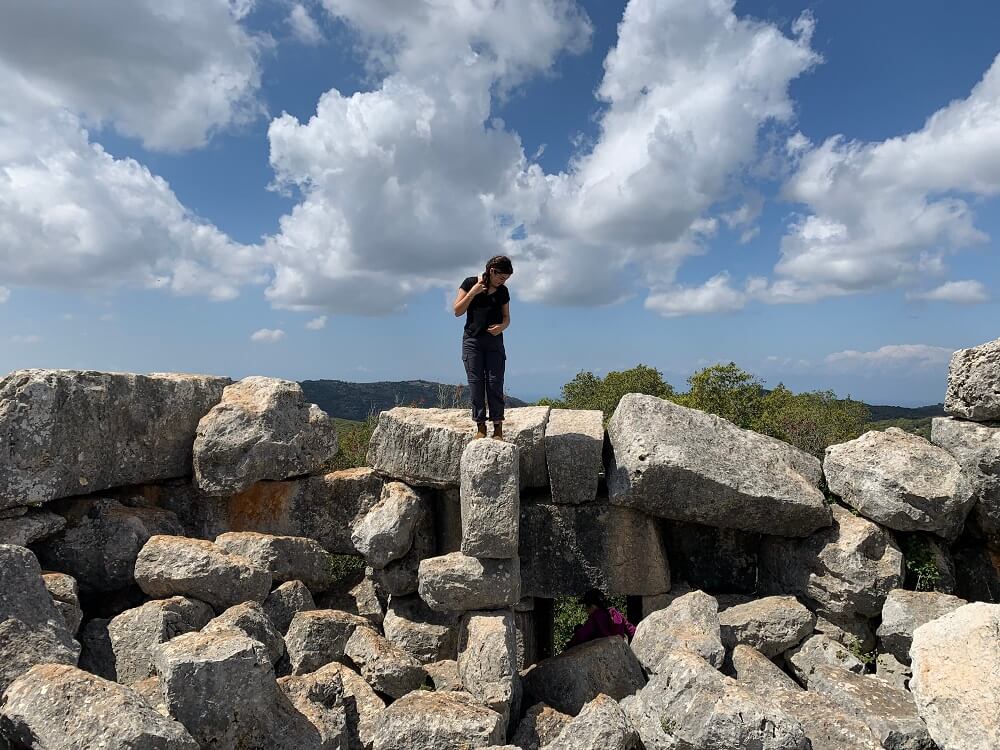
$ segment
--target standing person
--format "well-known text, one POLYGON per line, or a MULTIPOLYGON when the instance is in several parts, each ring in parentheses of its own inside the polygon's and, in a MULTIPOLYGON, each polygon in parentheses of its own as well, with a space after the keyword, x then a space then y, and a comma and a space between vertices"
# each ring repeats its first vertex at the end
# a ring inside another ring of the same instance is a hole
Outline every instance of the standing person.
POLYGON ((576 646, 588 641, 610 636, 618 635, 630 642, 635 633, 636 627, 628 619, 615 608, 609 605, 603 593, 595 588, 586 592, 583 597, 583 603, 588 613, 588 618, 585 623, 577 627, 571 639, 567 642, 566 649, 576 646))
POLYGON ((453 306, 455 317, 466 314, 462 345, 462 357, 469 384, 472 406, 472 418, 477 424, 477 437, 486 438, 487 406, 489 420, 493 422, 493 438, 503 439, 502 424, 504 417, 504 377, 506 357, 502 333, 510 324, 509 305, 510 296, 505 284, 514 271, 510 259, 501 255, 489 258, 483 276, 466 278, 458 290, 453 306))

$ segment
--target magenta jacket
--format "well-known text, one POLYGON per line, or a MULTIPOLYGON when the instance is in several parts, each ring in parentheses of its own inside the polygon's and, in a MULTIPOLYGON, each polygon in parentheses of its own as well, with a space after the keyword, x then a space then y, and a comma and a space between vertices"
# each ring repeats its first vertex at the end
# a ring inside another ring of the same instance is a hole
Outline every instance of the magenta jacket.
POLYGON ((591 640, 616 635, 624 637, 630 642, 637 628, 629 622, 626 617, 613 607, 604 610, 599 608, 590 614, 586 622, 576 631, 566 647, 567 649, 591 640))

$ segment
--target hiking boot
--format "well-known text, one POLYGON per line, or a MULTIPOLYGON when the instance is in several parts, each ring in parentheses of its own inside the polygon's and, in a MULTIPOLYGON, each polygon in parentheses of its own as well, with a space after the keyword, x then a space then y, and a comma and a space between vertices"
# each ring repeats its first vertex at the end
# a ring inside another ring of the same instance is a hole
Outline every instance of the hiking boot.
POLYGON ((477 423, 477 431, 476 438, 487 438, 487 428, 485 423, 477 423))
POLYGON ((502 427, 502 423, 494 423, 494 430, 492 436, 493 439, 503 440, 502 427))

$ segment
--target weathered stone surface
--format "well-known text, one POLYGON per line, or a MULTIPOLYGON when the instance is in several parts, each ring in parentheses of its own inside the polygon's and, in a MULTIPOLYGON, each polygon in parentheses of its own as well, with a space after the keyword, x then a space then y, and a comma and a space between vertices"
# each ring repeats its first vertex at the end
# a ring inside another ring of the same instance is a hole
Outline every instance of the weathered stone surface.
POLYGON ((602 455, 604 439, 603 412, 595 410, 552 409, 545 431, 544 442, 552 502, 559 504, 576 504, 592 502, 597 498, 599 476, 603 471, 602 455))
POLYGON ((181 724, 161 715, 134 690, 90 674, 72 666, 45 664, 34 667, 12 684, 7 692, 0 725, 18 747, 43 748, 47 750, 81 750, 86 747, 106 750, 197 750, 198 745, 181 724))
POLYGON ((213 619, 202 629, 203 633, 234 632, 244 635, 261 643, 266 648, 272 664, 276 663, 286 651, 282 635, 277 631, 264 611, 262 606, 256 602, 247 602, 231 607, 213 619))
POLYGON ((278 685, 292 702, 296 709, 306 716, 319 732, 323 750, 364 750, 372 745, 375 717, 385 708, 385 704, 362 678, 345 665, 337 663, 331 663, 308 675, 285 677, 279 678, 278 685))
POLYGON ((154 675, 153 654, 154 647, 182 634, 199 630, 209 623, 214 614, 208 605, 195 599, 176 596, 168 599, 151 601, 117 615, 107 626, 108 635, 115 660, 115 672, 117 681, 127 686, 154 675))
MULTIPOLYGON (((370 442, 366 463, 381 474, 417 486, 444 488, 458 487, 460 483, 460 460, 465 447, 474 439, 475 431, 468 409, 432 409, 398 407, 381 412, 370 442)), ((521 488, 542 487, 547 484, 543 439, 550 409, 546 407, 519 407, 505 410, 504 439, 519 448, 521 488)))
POLYGON ((330 587, 334 579, 333 557, 315 540, 302 537, 269 535, 256 532, 229 532, 216 537, 215 544, 226 551, 246 558, 254 565, 269 572, 274 583, 301 581, 314 593, 321 593, 330 587))
POLYGON ((379 572, 368 566, 363 566, 342 577, 330 590, 317 598, 317 608, 326 609, 335 609, 366 617, 374 627, 378 627, 382 625, 389 596, 379 581, 379 572))
POLYGON ((623 710, 616 701, 602 694, 585 705, 578 716, 571 719, 553 742, 553 747, 563 750, 638 750, 641 746, 638 734, 623 710))
POLYGON ((402 482, 387 482, 384 486, 380 500, 352 529, 352 540, 355 547, 374 568, 381 569, 394 560, 398 560, 405 556, 412 546, 416 526, 421 516, 430 512, 430 508, 416 491, 402 482))
POLYGON ((997 385, 1000 381, 1000 339, 979 345, 980 346, 959 350, 953 353, 949 366, 947 388, 944 405, 946 413, 958 417, 978 421, 1000 420, 1000 390, 997 385))
POLYGON ((373 750, 469 750, 487 747, 501 743, 504 737, 504 727, 500 715, 490 709, 476 704, 470 695, 459 692, 414 691, 388 706, 375 720, 373 750))
POLYGON ((973 516, 984 533, 995 538, 1000 538, 1000 423, 985 424, 947 417, 932 419, 931 442, 949 452, 961 465, 972 485, 974 494, 973 516))
POLYGON ((536 616, 533 611, 519 611, 515 606, 514 611, 514 620, 516 632, 517 648, 517 668, 521 670, 538 661, 540 644, 537 635, 536 616))
POLYGON ((51 663, 75 665, 80 652, 79 644, 73 640, 63 617, 45 586, 37 560, 29 550, 21 546, 0 544, 0 695, 18 677, 36 664, 51 663))
POLYGON ((525 750, 539 750, 555 740, 572 717, 542 703, 536 703, 527 710, 511 740, 514 745, 525 750))
POLYGON ((949 540, 957 537, 975 500, 972 484, 958 462, 949 452, 932 444, 921 436, 895 428, 872 430, 854 440, 827 447, 823 467, 830 490, 866 517, 888 528, 903 531, 929 531, 949 540))
POLYGON ((163 485, 145 486, 131 492, 132 501, 171 510, 179 517, 187 536, 210 539, 230 531, 249 531, 312 538, 333 554, 358 554, 351 539, 351 529, 379 500, 385 482, 369 468, 363 467, 285 481, 255 483, 242 492, 231 495, 211 495, 188 483, 171 482, 163 485))
POLYGON ((463 689, 461 679, 459 675, 457 660, 453 659, 445 660, 424 664, 425 670, 430 678, 432 685, 436 691, 460 691, 463 689))
POLYGON ((825 614, 817 614, 815 632, 823 635, 853 650, 860 649, 866 652, 875 650, 877 644, 874 631, 869 620, 862 616, 838 616, 827 613, 825 614))
POLYGON ((345 646, 345 656, 352 661, 367 683, 378 692, 397 699, 420 687, 426 679, 426 673, 420 663, 416 659, 369 627, 357 627, 352 633, 345 646))
POLYGON ((801 640, 812 633, 816 619, 815 615, 793 597, 787 596, 772 596, 728 608, 719 615, 722 642, 730 650, 738 643, 754 647, 770 659, 797 645, 801 640))
POLYGON ((814 750, 880 750, 882 745, 866 724, 854 717, 850 716, 821 696, 804 691, 778 667, 757 650, 739 644, 733 651, 732 660, 738 683, 757 695, 764 696, 792 717, 799 721, 814 750))
POLYGON ((840 643, 824 635, 818 634, 806 639, 800 646, 785 653, 785 661, 803 685, 808 685, 812 674, 815 668, 820 665, 831 666, 860 674, 865 672, 865 664, 840 643))
POLYGON ((926 726, 918 714, 916 705, 910 693, 895 688, 888 683, 874 676, 857 674, 840 668, 827 665, 815 665, 809 679, 809 692, 820 695, 838 706, 847 714, 856 717, 866 724, 880 740, 884 748, 907 750, 933 750, 934 746, 926 726))
POLYGON ((913 673, 910 686, 921 717, 926 723, 932 738, 943 750, 1000 747, 1000 606, 974 602, 917 628, 910 649, 913 673))
POLYGON ((607 428, 612 449, 606 468, 610 502, 637 508, 658 517, 785 536, 805 536, 831 523, 830 512, 819 489, 820 465, 816 458, 779 440, 748 430, 744 430, 719 417, 648 395, 628 394, 622 398, 607 428))
POLYGON ((885 598, 889 591, 900 586, 903 575, 903 556, 890 534, 869 520, 854 515, 846 509, 835 505, 833 509, 834 524, 802 540, 791 540, 774 537, 764 537, 759 557, 761 591, 772 594, 788 594, 803 597, 817 613, 842 617, 859 615, 874 617, 879 615, 885 598))
POLYGON ((758 552, 761 542, 760 534, 731 529, 712 527, 698 524, 662 521, 663 543, 668 557, 671 575, 674 580, 682 581, 694 588, 718 593, 737 593, 754 594, 757 587, 758 552))
POLYGON ((281 634, 286 633, 294 616, 298 612, 310 611, 316 609, 315 602, 307 587, 300 581, 290 581, 280 585, 271 592, 263 604, 264 611, 274 627, 281 634))
POLYGON ((436 554, 436 547, 434 543, 434 519, 428 514, 422 514, 414 534, 413 545, 410 550, 403 558, 391 562, 382 569, 373 571, 372 578, 380 590, 391 596, 404 596, 417 593, 419 586, 419 566, 422 560, 432 557, 436 554))
POLYGON ((462 619, 459 632, 458 665, 459 673, 464 689, 480 702, 496 711, 504 718, 505 724, 519 713, 521 686, 517 665, 516 631, 512 611, 468 612, 462 619))
POLYGON ((293 676, 315 671, 330 662, 340 660, 344 657, 346 643, 357 627, 368 627, 368 621, 362 617, 334 610, 314 610, 296 613, 292 620, 285 637, 285 646, 293 676))
POLYGON ((55 605, 62 615, 69 633, 76 635, 83 618, 83 613, 80 605, 78 587, 76 581, 72 576, 61 573, 43 573, 44 585, 53 599, 55 605))
POLYGON ((193 466, 196 483, 204 491, 219 494, 237 493, 260 480, 278 480, 318 472, 327 467, 338 451, 337 433, 334 421, 318 406, 306 402, 300 386, 291 381, 253 375, 226 387, 219 402, 199 421, 193 448, 193 466))
POLYGON ((67 527, 62 531, 36 544, 34 549, 41 563, 47 568, 73 575, 84 592, 105 592, 123 588, 135 583, 133 572, 139 552, 152 535, 181 535, 183 530, 177 518, 171 512, 155 508, 129 508, 112 499, 81 500, 55 504, 67 516, 67 527))
POLYGON ((719 672, 698 655, 687 651, 677 651, 662 662, 663 669, 637 694, 622 701, 622 706, 640 736, 646 750, 665 750, 669 748, 711 748, 715 750, 744 750, 749 747, 764 750, 808 750, 810 745, 799 722, 764 697, 752 692, 719 672))
POLYGON ((110 619, 95 618, 85 622, 76 637, 81 645, 81 651, 78 664, 81 669, 108 680, 117 681, 116 666, 116 661, 108 630, 110 619))
POLYGON ((575 715, 581 711, 584 705, 602 693, 619 700, 636 692, 646 683, 639 661, 624 639, 616 636, 587 642, 537 664, 523 675, 524 690, 536 701, 541 701, 564 713, 575 715))
POLYGON ((461 477, 461 505, 462 535, 461 552, 468 556, 488 558, 510 558, 518 555, 518 537, 520 502, 518 448, 513 444, 495 440, 476 440, 469 444, 462 454, 460 465, 461 477))
POLYGON ((207 602, 219 613, 233 605, 247 601, 263 602, 270 592, 271 582, 270 574, 239 555, 231 554, 210 542, 171 536, 152 536, 140 551, 135 567, 135 579, 144 592, 153 597, 167 597, 175 595, 190 596, 207 602))
POLYGON ((54 534, 65 528, 66 522, 63 517, 45 510, 32 509, 23 514, 16 516, 0 518, 0 544, 11 544, 23 546, 27 546, 54 534))
POLYGON ((38 505, 57 498, 97 492, 108 488, 187 476, 192 472, 192 451, 197 423, 220 398, 230 379, 186 374, 158 374, 144 375, 71 370, 26 369, 13 372, 0 379, 0 445, 18 447, 0 459, 0 509, 25 505, 38 505))
POLYGON ((411 655, 423 664, 456 658, 457 654, 459 616, 455 613, 437 612, 428 607, 419 596, 412 595, 403 597, 391 597, 383 623, 385 637, 411 655))
POLYGON ((591 588, 597 588, 609 594, 646 595, 659 594, 670 590, 670 567, 656 520, 636 510, 602 503, 575 505, 561 505, 532 502, 521 505, 520 526, 521 596, 554 597, 579 594, 591 588))
POLYGON ((881 653, 876 656, 876 676, 884 680, 893 686, 901 690, 909 690, 909 681, 912 673, 910 666, 899 661, 891 653, 881 653))
POLYGON ((663 659, 672 655, 679 649, 696 653, 717 668, 721 668, 725 658, 725 648, 722 643, 717 601, 702 591, 695 591, 678 598, 666 608, 652 613, 639 623, 631 644, 632 650, 647 672, 654 673, 659 671, 663 659))
POLYGON ((882 621, 877 631, 878 640, 881 651, 890 653, 904 665, 910 662, 909 651, 914 631, 918 627, 953 611, 966 604, 965 600, 950 595, 933 592, 917 592, 895 589, 888 594, 882 612, 882 621))
POLYGON ((479 609, 497 609, 512 606, 520 599, 520 583, 519 562, 517 557, 507 560, 479 559, 456 553, 425 559, 419 563, 419 595, 431 608, 440 611, 469 611, 479 609))
POLYGON ((242 750, 246 748, 267 748, 275 750, 295 750, 320 746, 319 731, 294 708, 278 687, 266 649, 262 644, 239 633, 226 631, 208 634, 187 633, 157 647, 153 654, 164 702, 169 713, 182 723, 201 746, 226 750, 242 750))

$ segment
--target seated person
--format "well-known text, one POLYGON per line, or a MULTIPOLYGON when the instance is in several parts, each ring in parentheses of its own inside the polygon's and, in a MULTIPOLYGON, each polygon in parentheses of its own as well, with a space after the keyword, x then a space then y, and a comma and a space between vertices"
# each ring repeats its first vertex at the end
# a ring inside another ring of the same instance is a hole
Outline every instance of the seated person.
POLYGON ((605 597, 602 592, 596 589, 591 589, 584 594, 583 603, 589 614, 587 621, 582 625, 576 628, 572 637, 566 646, 567 649, 591 640, 617 635, 631 641, 636 629, 617 609, 609 606, 605 597))

